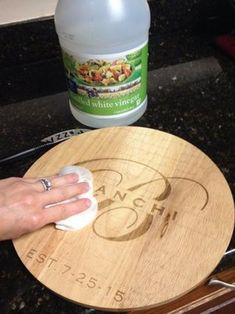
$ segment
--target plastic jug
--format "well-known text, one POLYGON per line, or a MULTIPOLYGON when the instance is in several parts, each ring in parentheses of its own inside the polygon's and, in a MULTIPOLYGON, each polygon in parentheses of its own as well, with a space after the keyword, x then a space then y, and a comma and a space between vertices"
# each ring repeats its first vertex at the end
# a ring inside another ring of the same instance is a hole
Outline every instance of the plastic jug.
POLYGON ((132 124, 142 116, 147 106, 147 75, 148 53, 148 41, 150 22, 150 12, 147 0, 59 0, 55 11, 55 25, 62 51, 71 111, 74 117, 83 124, 95 128, 132 124))

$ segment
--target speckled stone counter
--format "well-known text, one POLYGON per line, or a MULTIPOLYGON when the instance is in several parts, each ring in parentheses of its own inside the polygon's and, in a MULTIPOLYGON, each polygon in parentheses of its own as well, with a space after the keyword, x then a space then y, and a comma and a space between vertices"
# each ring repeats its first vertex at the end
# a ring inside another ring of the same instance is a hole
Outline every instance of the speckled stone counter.
MULTIPOLYGON (((172 10, 169 14, 169 5, 164 6, 164 1, 156 2, 159 14, 155 10, 155 3, 151 2, 153 16, 150 41, 150 51, 149 68, 152 70, 201 58, 213 56, 218 60, 222 68, 222 72, 215 77, 207 78, 194 82, 179 84, 166 84, 162 86, 151 76, 151 87, 149 91, 149 105, 146 113, 135 125, 154 128, 179 136, 190 142, 206 153, 219 167, 230 185, 233 195, 235 195, 235 115, 234 111, 235 93, 235 62, 221 53, 213 44, 213 37, 195 33, 189 26, 199 11, 193 11, 193 6, 186 0, 174 17, 172 10)), ((0 140, 1 156, 15 153, 40 144, 40 139, 63 130, 70 129, 81 126, 72 116, 69 110, 59 49, 52 21, 46 21, 30 25, 21 26, 21 32, 13 50, 12 42, 6 41, 6 47, 1 55, 0 92, 0 140), (25 35, 25 43, 22 47, 20 42, 25 35), (47 42, 48 47, 39 44, 47 42)), ((30 275, 20 261, 10 241, 0 242, 0 313, 40 313, 44 314, 101 313, 91 309, 85 309, 60 298, 45 288, 30 275)), ((0 178, 11 176, 22 176, 40 154, 0 167, 0 178)), ((232 267, 235 262, 235 258, 230 257, 222 260, 216 271, 232 267)), ((1 39, 14 38, 16 28, 0 30, 1 39)), ((235 235, 230 243, 230 248, 235 248, 235 235)), ((173 74, 172 79, 176 80, 173 74)))

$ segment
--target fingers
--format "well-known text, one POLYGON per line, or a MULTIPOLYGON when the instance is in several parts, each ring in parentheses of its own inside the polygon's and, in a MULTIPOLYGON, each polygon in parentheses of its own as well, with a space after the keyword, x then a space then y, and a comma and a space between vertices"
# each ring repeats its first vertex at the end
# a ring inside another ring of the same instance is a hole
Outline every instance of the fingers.
POLYGON ((88 192, 90 188, 88 183, 84 182, 78 183, 77 184, 78 178, 77 174, 67 174, 69 175, 50 177, 53 183, 51 191, 45 191, 41 183, 36 181, 32 182, 35 179, 30 179, 26 180, 19 178, 12 178, 7 181, 8 191, 9 196, 8 198, 11 203, 16 202, 25 206, 31 206, 43 209, 45 206, 53 204, 64 201, 84 193, 88 192))
POLYGON ((71 216, 79 213, 89 208, 92 202, 88 199, 84 198, 85 199, 80 199, 69 203, 61 204, 53 206, 54 207, 45 208, 42 213, 42 221, 43 225, 50 223, 53 223, 60 220, 67 218, 71 216))
MULTIPOLYGON (((73 174, 70 174, 62 176, 55 176, 47 177, 47 178, 51 183, 53 189, 56 188, 67 185, 72 184, 78 182, 79 178, 77 174, 75 173, 71 173, 73 174)), ((38 192, 45 192, 43 184, 40 181, 40 179, 24 179, 24 183, 25 182, 32 185, 33 188, 38 192)))
POLYGON ((82 183, 78 183, 56 188, 51 189, 53 190, 42 192, 44 193, 40 193, 41 204, 44 208, 47 205, 57 203, 66 200, 84 193, 88 192, 90 188, 88 183, 84 182, 82 183))
POLYGON ((91 205, 91 201, 85 198, 79 199, 74 197, 77 196, 88 191, 90 186, 86 183, 78 183, 73 185, 69 185, 44 192, 38 192, 34 191, 33 194, 27 194, 26 201, 24 205, 27 210, 23 210, 21 220, 24 220, 21 224, 21 229, 24 233, 32 231, 42 227, 47 224, 52 223, 71 216, 87 209, 91 205), (65 202, 70 199, 74 200, 71 202, 65 202))

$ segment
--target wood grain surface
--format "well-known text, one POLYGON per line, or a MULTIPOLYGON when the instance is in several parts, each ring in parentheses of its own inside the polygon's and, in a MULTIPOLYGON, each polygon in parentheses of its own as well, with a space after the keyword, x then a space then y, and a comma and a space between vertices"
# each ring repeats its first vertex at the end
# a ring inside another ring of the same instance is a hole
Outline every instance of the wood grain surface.
POLYGON ((151 129, 135 127, 117 127, 92 131, 73 138, 53 148, 39 159, 26 173, 27 177, 44 177, 58 173, 60 169, 66 165, 78 165, 86 167, 93 172, 95 194, 99 203, 98 215, 91 225, 77 232, 65 232, 55 229, 54 225, 50 225, 14 241, 14 245, 19 256, 29 271, 45 286, 67 299, 85 306, 110 311, 122 311, 152 308, 176 299, 192 290, 204 281, 219 263, 230 241, 234 226, 234 206, 231 192, 226 181, 217 166, 201 151, 189 143, 172 135, 151 129))

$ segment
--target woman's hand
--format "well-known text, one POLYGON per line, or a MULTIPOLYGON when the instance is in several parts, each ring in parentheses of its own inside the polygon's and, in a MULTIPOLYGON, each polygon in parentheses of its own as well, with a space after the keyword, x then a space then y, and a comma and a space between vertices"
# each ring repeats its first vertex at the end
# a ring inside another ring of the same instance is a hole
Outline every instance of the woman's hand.
POLYGON ((68 174, 70 175, 56 176, 48 178, 52 185, 52 189, 48 191, 45 190, 39 179, 15 178, 14 177, 6 179, 0 180, 0 240, 14 239, 24 234, 40 228, 47 224, 63 219, 78 213, 86 209, 90 206, 90 200, 85 198, 68 203, 59 204, 55 204, 63 201, 88 191, 89 187, 87 183, 77 183, 79 178, 77 174, 68 174), (46 206, 53 204, 55 206, 46 206))

